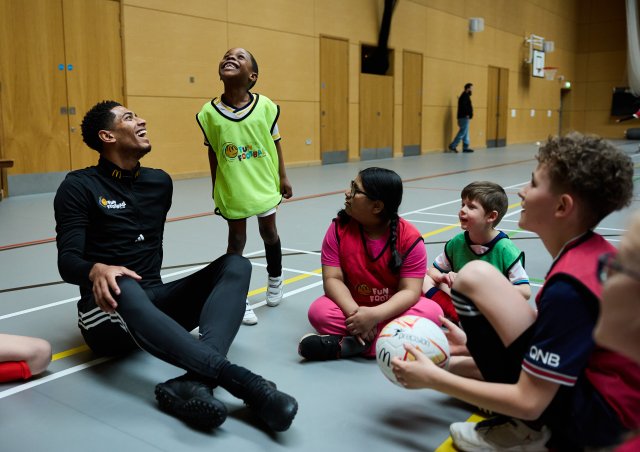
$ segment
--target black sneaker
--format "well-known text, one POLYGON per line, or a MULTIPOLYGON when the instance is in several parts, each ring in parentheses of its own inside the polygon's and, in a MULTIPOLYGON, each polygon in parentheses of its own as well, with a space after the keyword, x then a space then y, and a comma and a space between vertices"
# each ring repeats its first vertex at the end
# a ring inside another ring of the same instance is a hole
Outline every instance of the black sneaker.
POLYGON ((471 153, 475 152, 474 150, 470 148, 465 148, 467 149, 463 149, 463 153, 471 153))
POLYGON ((455 147, 449 146, 448 146, 446 151, 445 149, 445 153, 458 153, 457 149, 455 147))
POLYGON ((311 333, 302 337, 299 343, 298 352, 300 356, 308 360, 316 361, 320 361, 337 359, 356 356, 363 352, 367 346, 359 343, 355 337, 351 336, 329 335, 323 335, 311 333))
POLYGON ((155 394, 160 408, 164 411, 175 416, 193 427, 204 430, 210 430, 219 426, 224 422, 227 416, 227 410, 225 405, 213 397, 213 389, 204 383, 184 375, 159 384, 155 387, 155 394))
POLYGON ((276 389, 276 385, 272 382, 261 377, 259 379, 255 386, 252 385, 251 392, 253 393, 252 400, 246 403, 271 430, 278 432, 282 432, 287 430, 291 425, 297 413, 298 407, 297 401, 291 396, 283 392, 276 389))

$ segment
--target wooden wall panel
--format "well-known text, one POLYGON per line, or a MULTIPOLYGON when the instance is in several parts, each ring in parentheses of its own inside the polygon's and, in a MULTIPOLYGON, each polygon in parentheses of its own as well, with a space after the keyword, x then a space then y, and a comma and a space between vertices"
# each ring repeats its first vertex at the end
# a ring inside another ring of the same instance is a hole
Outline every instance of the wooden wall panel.
POLYGON ((122 0, 123 4, 161 11, 176 13, 182 15, 186 15, 214 19, 223 21, 227 21, 227 0, 182 0, 178 2, 174 0, 122 0))
POLYGON ((443 151, 453 138, 458 129, 455 118, 456 116, 455 107, 437 106, 424 106, 423 111, 422 136, 422 151, 434 150, 443 151))
POLYGON ((89 153, 83 141, 80 126, 85 112, 98 102, 107 99, 124 103, 124 92, 122 46, 120 35, 120 2, 108 0, 63 0, 65 44, 66 61, 75 68, 71 71, 67 71, 67 95, 69 107, 75 109, 75 114, 69 114, 71 169, 79 169, 95 164, 95 156, 93 152, 89 153))
MULTIPOLYGON (((442 150, 455 131, 455 107, 464 83, 471 81, 475 86, 473 99, 476 115, 471 125, 472 145, 477 146, 485 142, 487 95, 487 66, 508 67, 510 78, 508 110, 517 109, 518 117, 508 119, 508 142, 543 140, 557 118, 527 117, 531 108, 544 112, 558 107, 560 83, 530 78, 530 66, 522 64, 529 51, 524 44, 525 34, 533 32, 555 41, 556 51, 547 55, 547 65, 557 67, 574 85, 571 104, 571 127, 588 127, 617 135, 623 126, 610 126, 611 118, 602 115, 610 101, 610 87, 623 83, 626 58, 624 32, 624 0, 405 0, 397 3, 389 42, 395 53, 393 95, 395 102, 390 108, 394 151, 399 152, 404 124, 398 113, 406 107, 401 99, 403 62, 401 56, 404 51, 423 53, 422 150, 442 150), (469 17, 485 17, 485 32, 469 34, 469 17)), ((360 46, 377 42, 382 1, 366 0, 275 0, 267 3, 261 0, 183 0, 122 0, 126 93, 137 106, 160 109, 146 114, 166 125, 171 117, 190 128, 196 109, 184 107, 218 95, 223 91, 217 75, 218 60, 230 46, 243 46, 255 54, 260 65, 260 77, 256 90, 270 97, 296 115, 281 119, 295 132, 285 135, 296 143, 311 136, 312 145, 293 145, 287 160, 295 163, 319 160, 319 123, 320 35, 345 39, 349 46, 349 115, 348 127, 349 159, 357 158, 360 147, 360 117, 367 101, 360 98, 360 46)), ((53 151, 25 159, 32 169, 60 170, 61 164, 41 159, 56 157, 56 141, 68 131, 68 124, 57 125, 61 118, 48 113, 49 136, 39 136, 38 141, 51 140, 53 151)), ((163 152, 173 156, 194 139, 199 149, 199 138, 186 138, 181 130, 169 127, 154 135, 154 152, 162 163, 163 152)), ((167 168, 173 175, 199 173, 201 160, 172 161, 166 158, 167 168)), ((1 99, 6 132, 16 117, 14 100, 6 109, 6 88, 3 81, 1 99)), ((47 32, 47 43, 40 58, 54 60, 48 53, 56 37, 47 32)), ((23 25, 0 43, 0 48, 11 39, 36 39, 20 36, 23 25)), ((34 10, 41 10, 45 0, 23 0, 20 5, 38 4, 34 10)), ((0 0, 3 6, 17 0, 0 0)), ((48 6, 62 0, 48 0, 48 6)))
POLYGON ((127 91, 128 95, 143 96, 212 97, 219 94, 219 88, 215 85, 218 80, 218 63, 228 48, 226 37, 227 23, 188 16, 168 13, 134 7, 124 7, 125 48, 127 91))
POLYGON ((428 45, 424 53, 426 57, 438 58, 443 60, 465 62, 465 44, 468 39, 468 19, 451 15, 437 10, 432 10, 427 16, 427 20, 424 26, 427 30, 428 34, 427 38, 428 45))
POLYGON ((319 115, 318 104, 314 102, 278 101, 281 108, 281 113, 278 124, 282 134, 282 145, 286 164, 299 164, 320 163, 319 130, 317 126, 319 123, 319 115))
POLYGON ((624 132, 627 128, 636 126, 633 124, 625 123, 619 124, 615 123, 610 116, 610 110, 587 110, 585 113, 585 129, 589 132, 606 137, 618 139, 624 139, 624 132))
POLYGON ((423 94, 424 92, 423 104, 430 106, 457 106, 457 97, 463 90, 463 86, 468 81, 465 73, 467 69, 463 63, 426 57, 424 59, 424 77, 423 94))
POLYGON ((317 39, 309 37, 237 25, 229 28, 229 47, 243 47, 251 51, 257 61, 260 71, 258 82, 255 87, 255 91, 262 93, 273 99, 284 100, 310 101, 319 102, 319 92, 317 88, 319 83, 319 45, 317 39))
POLYGON ((70 166, 68 117, 59 110, 67 106, 65 72, 65 61, 62 22, 62 6, 60 1, 40 0, 1 0, 0 5, 0 104, 3 130, 1 147, 3 156, 15 161, 11 174, 55 172, 68 170, 70 166))
POLYGON ((427 9, 411 1, 401 1, 396 4, 392 21, 392 30, 389 43, 391 47, 398 47, 417 52, 424 53, 427 45, 428 30, 425 25, 429 13, 427 9))
POLYGON ((320 81, 319 85, 320 95, 320 152, 348 151, 349 120, 349 45, 347 41, 343 40, 321 37, 320 42, 320 81))
POLYGON ((422 78, 423 58, 421 54, 410 52, 404 52, 403 57, 403 65, 402 78, 398 77, 402 82, 402 96, 395 97, 402 101, 401 114, 396 115, 399 122, 400 120, 399 128, 402 132, 398 138, 401 138, 401 142, 402 146, 409 145, 416 145, 420 146, 421 142, 422 108, 422 78))
POLYGON ((164 169, 173 175, 184 175, 205 176, 210 174, 207 154, 207 150, 203 144, 203 134, 195 119, 196 114, 209 99, 205 98, 182 98, 139 96, 128 96, 128 107, 147 121, 148 136, 154 149, 143 160, 144 165, 164 169))
POLYGON ((315 30, 317 34, 336 36, 348 36, 350 40, 375 44, 377 42, 379 27, 377 3, 370 0, 324 0, 315 2, 314 7, 315 30))
POLYGON ((608 82, 593 82, 587 84, 586 87, 585 100, 588 110, 603 110, 610 111, 611 107, 612 93, 616 83, 608 82))
POLYGON ((228 2, 229 9, 228 16, 230 22, 261 29, 265 28, 278 31, 286 31, 292 34, 314 36, 314 16, 308 13, 314 9, 314 0, 251 0, 235 1, 228 2))
POLYGON ((411 0, 421 5, 441 11, 449 13, 454 15, 463 16, 465 11, 465 1, 435 0, 411 0))
POLYGON ((613 81, 617 81, 620 87, 626 85, 626 67, 627 55, 626 51, 615 51, 611 52, 597 52, 589 53, 589 57, 587 61, 587 80, 591 82, 613 81))
POLYGON ((360 74, 360 149, 377 149, 393 147, 393 130, 394 126, 393 117, 394 113, 393 88, 393 77, 367 74, 360 74))
POLYGON ((360 129, 360 106, 356 103, 349 103, 349 125, 350 123, 349 132, 349 150, 348 154, 349 158, 349 161, 355 161, 359 159, 360 139, 359 131, 360 129))

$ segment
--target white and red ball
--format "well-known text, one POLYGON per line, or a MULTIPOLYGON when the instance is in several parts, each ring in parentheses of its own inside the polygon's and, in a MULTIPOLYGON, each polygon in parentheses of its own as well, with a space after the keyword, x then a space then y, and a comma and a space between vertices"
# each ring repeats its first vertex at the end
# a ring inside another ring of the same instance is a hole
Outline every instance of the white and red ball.
POLYGON ((437 324, 430 320, 419 316, 407 315, 398 318, 388 323, 379 334, 376 346, 376 358, 379 366, 385 376, 394 383, 398 384, 391 366, 391 359, 397 357, 404 361, 415 360, 415 357, 404 349, 404 344, 408 343, 414 346, 428 357, 438 366, 444 368, 448 366, 450 354, 448 341, 443 331, 437 324))

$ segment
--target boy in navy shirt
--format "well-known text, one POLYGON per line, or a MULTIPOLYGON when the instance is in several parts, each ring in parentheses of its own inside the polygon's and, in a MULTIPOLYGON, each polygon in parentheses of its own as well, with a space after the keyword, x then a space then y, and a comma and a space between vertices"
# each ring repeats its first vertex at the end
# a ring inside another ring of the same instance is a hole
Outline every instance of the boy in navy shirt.
MULTIPOLYGON (((640 367, 626 357, 595 345, 592 335, 598 315, 601 286, 597 274, 599 256, 615 248, 592 230, 605 216, 628 205, 633 195, 633 163, 629 157, 602 139, 574 133, 567 136, 551 138, 539 149, 538 162, 530 183, 519 192, 523 208, 519 222, 520 227, 537 233, 554 260, 536 300, 538 311, 533 309, 496 268, 482 261, 471 262, 460 271, 451 291, 466 337, 466 344, 484 381, 457 376, 455 359, 449 372, 439 368, 412 346, 404 347, 418 358, 415 362, 394 361, 394 370, 399 382, 408 388, 434 388, 470 403, 504 415, 478 423, 453 423, 450 429, 454 444, 461 450, 539 450, 549 447, 559 450, 578 450, 588 447, 605 447, 618 443, 622 434, 640 425, 640 367)), ((446 322, 451 329, 450 338, 459 344, 464 341, 464 334, 451 323, 446 322)))

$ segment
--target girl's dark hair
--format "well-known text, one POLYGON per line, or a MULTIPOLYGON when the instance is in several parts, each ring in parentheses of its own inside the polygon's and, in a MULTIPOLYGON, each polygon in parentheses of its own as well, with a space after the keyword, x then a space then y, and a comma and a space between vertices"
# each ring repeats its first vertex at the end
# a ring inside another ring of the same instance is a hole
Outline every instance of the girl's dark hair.
MULTIPOLYGON (((385 219, 390 221, 390 247, 392 255, 389 263, 389 267, 393 273, 397 273, 402 265, 404 258, 397 249, 397 230, 399 218, 398 213, 399 207, 402 201, 403 191, 403 185, 400 176, 392 170, 376 167, 371 167, 360 171, 359 174, 363 189, 371 200, 383 202, 384 208, 381 215, 385 219)), ((338 213, 338 217, 341 224, 345 224, 351 219, 344 209, 338 213)))
POLYGON ((107 100, 98 103, 91 108, 85 115, 81 124, 81 128, 83 140, 90 148, 100 153, 103 149, 103 143, 98 134, 100 130, 111 130, 115 117, 111 110, 121 104, 115 101, 107 100))

